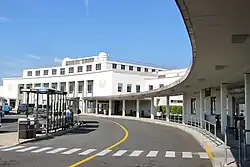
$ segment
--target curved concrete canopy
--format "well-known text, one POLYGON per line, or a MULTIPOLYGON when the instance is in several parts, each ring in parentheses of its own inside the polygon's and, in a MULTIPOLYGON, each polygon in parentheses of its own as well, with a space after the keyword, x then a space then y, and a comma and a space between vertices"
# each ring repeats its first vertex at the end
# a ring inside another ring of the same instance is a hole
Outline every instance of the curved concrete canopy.
POLYGON ((193 56, 192 57, 193 62, 192 65, 187 72, 182 78, 175 82, 162 88, 145 92, 128 94, 106 97, 97 97, 94 99, 122 99, 141 98, 155 96, 175 95, 184 93, 185 92, 197 92, 201 89, 212 87, 218 87, 222 83, 227 83, 229 87, 232 87, 244 85, 244 73, 250 73, 250 23, 249 19, 250 13, 250 0, 245 0, 231 1, 225 0, 175 0, 181 13, 191 40, 193 56))

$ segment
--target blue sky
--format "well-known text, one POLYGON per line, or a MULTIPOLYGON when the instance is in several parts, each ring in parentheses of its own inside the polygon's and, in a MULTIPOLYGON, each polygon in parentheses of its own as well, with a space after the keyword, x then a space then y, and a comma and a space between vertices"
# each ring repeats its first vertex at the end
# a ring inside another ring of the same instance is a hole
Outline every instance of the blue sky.
POLYGON ((181 68, 186 67, 190 64, 191 56, 191 47, 185 27, 180 14, 174 0, 72 0, 0 0, 0 78, 5 77, 14 77, 22 74, 22 69, 27 68, 44 67, 60 65, 60 60, 66 57, 70 57, 75 58, 96 55, 101 51, 108 52, 113 59, 132 61, 153 64, 161 66, 181 68))

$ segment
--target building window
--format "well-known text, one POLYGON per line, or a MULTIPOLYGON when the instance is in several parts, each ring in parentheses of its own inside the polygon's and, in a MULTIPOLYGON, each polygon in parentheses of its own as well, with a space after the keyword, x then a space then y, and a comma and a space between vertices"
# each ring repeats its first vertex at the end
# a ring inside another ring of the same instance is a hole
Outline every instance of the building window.
POLYGON ((84 81, 79 81, 78 84, 78 93, 82 93, 83 91, 84 85, 84 81))
POLYGON ((127 92, 131 92, 132 90, 132 85, 131 84, 127 84, 127 92))
POLYGON ((26 87, 28 89, 32 88, 32 84, 27 84, 26 87))
POLYGON ((164 84, 159 84, 159 88, 165 87, 164 86, 164 84))
POLYGON ((196 114, 196 100, 197 99, 193 98, 191 100, 191 114, 196 114))
POLYGON ((155 72, 157 70, 153 69, 152 68, 152 72, 155 72))
POLYGON ((144 71, 147 72, 148 72, 148 68, 145 68, 144 71))
POLYGON ((149 90, 153 90, 153 85, 149 85, 149 90))
POLYGON ((115 69, 117 69, 117 64, 112 64, 112 68, 115 69))
POLYGON ((136 85, 136 92, 140 92, 140 85, 136 85))
POLYGON ((65 75, 65 68, 61 68, 60 71, 60 75, 65 75))
POLYGON ((48 70, 44 70, 43 73, 43 75, 48 75, 48 70))
POLYGON ((32 71, 28 71, 27 74, 27 76, 32 76, 32 71))
POLYGON ((133 66, 129 66, 129 70, 132 71, 133 71, 133 66))
POLYGON ((61 82, 60 85, 60 89, 61 91, 66 92, 66 82, 61 82))
POLYGON ((141 67, 137 67, 137 71, 140 72, 141 71, 141 67))
POLYGON ((92 65, 87 65, 86 67, 86 71, 92 71, 92 65))
POLYGON ((101 63, 97 64, 96 65, 96 70, 101 70, 101 63))
POLYGON ((77 69, 78 72, 83 72, 83 66, 78 66, 77 69))
POLYGON ((43 83, 43 87, 48 88, 49 88, 49 83, 43 83))
POLYGON ((75 82, 69 82, 69 92, 70 94, 74 92, 75 90, 75 82))
POLYGON ((69 69, 69 73, 74 73, 74 67, 70 67, 69 69))
POLYGON ((52 83, 52 89, 57 89, 57 83, 52 83))
POLYGON ((216 97, 212 97, 210 98, 211 100, 211 115, 214 115, 216 111, 216 97))
POLYGON ((125 70, 125 65, 121 65, 121 69, 124 70, 125 70))
POLYGON ((56 75, 57 73, 57 69, 52 69, 52 75, 56 75))
POLYGON ((87 92, 89 93, 93 93, 93 80, 88 80, 87 83, 88 81, 87 86, 87 92))
POLYGON ((35 72, 35 76, 40 76, 40 71, 39 70, 35 72))
POLYGON ((207 97, 211 96, 211 88, 207 88, 206 90, 205 88, 205 97, 207 97))
POLYGON ((123 83, 122 85, 122 83, 118 83, 118 92, 122 92, 123 83))
POLYGON ((41 83, 37 83, 33 85, 35 86, 33 87, 41 87, 41 83))

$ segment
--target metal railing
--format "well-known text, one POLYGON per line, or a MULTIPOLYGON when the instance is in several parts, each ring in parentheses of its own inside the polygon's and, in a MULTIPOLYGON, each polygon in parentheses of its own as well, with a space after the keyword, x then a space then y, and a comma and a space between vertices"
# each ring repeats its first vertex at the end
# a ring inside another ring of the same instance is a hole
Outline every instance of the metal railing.
MULTIPOLYGON (((168 118, 169 118, 169 122, 177 123, 183 125, 183 126, 187 126, 197 131, 198 131, 215 143, 216 145, 220 145, 224 143, 216 136, 217 134, 217 125, 214 123, 212 123, 204 119, 199 119, 201 118, 194 115, 184 115, 174 114, 170 114, 168 118)), ((160 117, 156 117, 156 119, 167 121, 167 117, 163 116, 158 116, 160 117)))

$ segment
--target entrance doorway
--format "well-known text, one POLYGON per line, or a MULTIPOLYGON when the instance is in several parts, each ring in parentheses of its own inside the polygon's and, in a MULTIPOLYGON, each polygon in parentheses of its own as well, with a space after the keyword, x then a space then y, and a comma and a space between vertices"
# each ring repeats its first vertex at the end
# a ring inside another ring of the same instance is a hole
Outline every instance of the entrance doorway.
POLYGON ((121 101, 115 101, 114 108, 114 115, 122 115, 121 108, 121 101))

